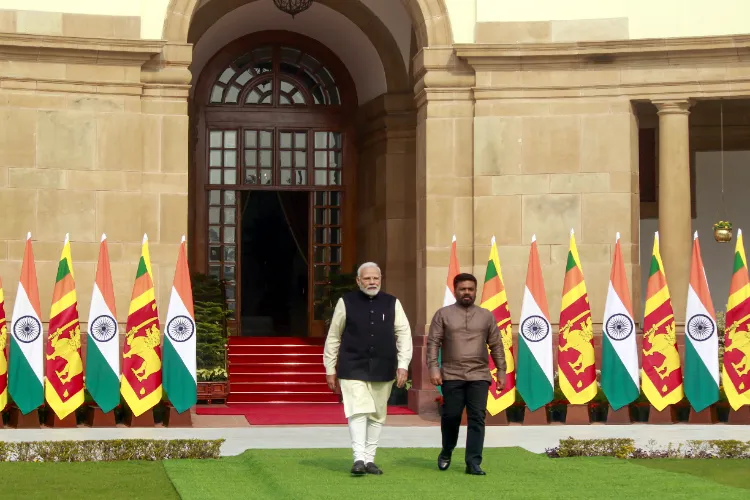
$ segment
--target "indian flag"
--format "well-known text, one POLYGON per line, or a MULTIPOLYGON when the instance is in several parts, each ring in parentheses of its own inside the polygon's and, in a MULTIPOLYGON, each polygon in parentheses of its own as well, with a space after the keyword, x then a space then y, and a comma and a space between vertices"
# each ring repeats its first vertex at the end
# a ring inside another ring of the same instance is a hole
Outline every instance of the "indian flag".
POLYGON ((6 356, 7 334, 7 329, 4 304, 4 296, 2 284, 2 280, 0 278, 0 413, 4 410, 8 402, 8 365, 6 356))
POLYGON ((735 250, 733 272, 726 315, 726 325, 725 348, 723 363, 722 384, 730 404, 735 411, 750 403, 750 280, 748 276, 747 262, 741 229, 739 230, 735 250))
POLYGON ((518 361, 516 385, 529 410, 535 411, 551 401, 553 397, 553 359, 551 327, 543 279, 535 236, 532 240, 522 307, 519 329, 518 361))
POLYGON ((603 321, 601 386, 613 410, 619 410, 639 397, 639 368, 638 351, 632 305, 620 243, 620 234, 617 232, 615 250, 607 296, 603 321))
POLYGON ((642 382, 643 392, 656 410, 661 411, 669 405, 679 402, 684 396, 681 363, 676 344, 676 328, 671 300, 663 265, 659 250, 658 231, 655 236, 647 288, 647 295, 644 314, 643 339, 642 355, 643 353, 642 382))
POLYGON ((34 411, 44 403, 44 364, 43 360, 44 350, 39 296, 33 251, 31 241, 31 233, 28 233, 26 243, 19 285, 14 306, 11 328, 9 363, 9 393, 15 403, 24 415, 34 411))
MULTIPOLYGON (((446 283, 446 288, 444 298, 443 307, 449 306, 456 303, 454 291, 453 279, 460 273, 460 268, 457 255, 457 240, 455 235, 453 235, 452 240, 449 267, 446 283)), ((442 366, 442 349, 440 349, 438 353, 438 366, 442 366)), ((438 386, 438 391, 442 396, 442 388, 438 386)))
POLYGON ((513 354, 513 345, 511 317, 501 271, 499 257, 494 235, 491 241, 491 248, 485 275, 485 279, 481 299, 481 306, 493 313, 502 338, 505 354, 506 365, 505 384, 501 391, 497 391, 497 371, 491 356, 488 361, 493 378, 489 390, 487 409, 492 416, 496 415, 507 408, 515 402, 516 393, 515 380, 515 366, 513 354))
POLYGON ((455 304, 456 300, 455 298, 453 280, 460 272, 459 264, 457 256, 457 242, 455 234, 452 239, 449 267, 446 284, 443 307, 455 304))
POLYGON ((183 236, 179 250, 178 258, 167 316, 164 344, 164 368, 163 379, 164 389, 170 402, 179 414, 187 411, 197 403, 196 352, 196 327, 194 318, 193 299, 190 275, 187 261, 185 237, 183 236))
POLYGON ((121 382, 121 393, 133 414, 139 416, 152 408, 161 401, 163 393, 162 385, 161 336, 147 236, 144 235, 141 255, 132 294, 126 326, 127 330, 125 344, 123 348, 123 362, 121 382))
POLYGON ((120 364, 119 329, 116 317, 115 302, 106 235, 102 234, 97 267, 88 320, 88 338, 86 362, 86 386, 94 401, 105 414, 111 411, 120 403, 120 364))
POLYGON ((597 390, 595 360, 591 314, 584 277, 573 230, 570 231, 570 244, 565 273, 559 324, 558 369, 561 390, 571 404, 586 404, 597 395, 597 390))
POLYGON ((69 235, 66 235, 57 273, 53 294, 46 351, 46 373, 45 394, 47 402, 59 419, 63 419, 72 413, 84 403, 84 390, 83 367, 81 355, 81 336, 69 235))
POLYGON ((690 281, 688 290, 686 319, 684 393, 696 412, 701 411, 718 401, 719 391, 718 337, 715 312, 711 299, 700 251, 698 232, 694 233, 690 281))

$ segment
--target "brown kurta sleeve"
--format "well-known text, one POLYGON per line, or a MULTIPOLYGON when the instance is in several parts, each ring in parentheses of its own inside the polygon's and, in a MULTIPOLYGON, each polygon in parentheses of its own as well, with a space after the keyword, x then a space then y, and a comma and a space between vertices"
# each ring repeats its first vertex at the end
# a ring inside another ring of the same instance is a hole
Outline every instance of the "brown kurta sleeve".
POLYGON ((492 358, 497 369, 497 380, 504 380, 506 370, 505 351, 501 335, 497 326, 494 316, 491 316, 489 327, 489 331, 487 343, 490 349, 492 358))
POLYGON ((439 368, 438 363, 438 355, 439 351, 442 346, 445 332, 444 331, 444 323, 442 315, 442 310, 438 310, 433 317, 429 330, 427 341, 427 351, 426 355, 427 359, 427 365, 430 370, 439 368))

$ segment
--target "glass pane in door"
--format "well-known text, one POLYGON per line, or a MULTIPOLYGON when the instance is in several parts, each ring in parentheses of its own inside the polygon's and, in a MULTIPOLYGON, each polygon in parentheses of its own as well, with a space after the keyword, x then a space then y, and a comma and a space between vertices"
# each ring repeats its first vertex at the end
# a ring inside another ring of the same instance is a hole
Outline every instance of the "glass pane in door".
MULTIPOLYGON (((341 273, 342 252, 341 227, 342 196, 340 192, 320 192, 313 193, 313 270, 314 296, 316 300, 322 297, 322 291, 332 273, 341 273)), ((314 312, 314 320, 324 320, 325 306, 316 304, 314 312)))

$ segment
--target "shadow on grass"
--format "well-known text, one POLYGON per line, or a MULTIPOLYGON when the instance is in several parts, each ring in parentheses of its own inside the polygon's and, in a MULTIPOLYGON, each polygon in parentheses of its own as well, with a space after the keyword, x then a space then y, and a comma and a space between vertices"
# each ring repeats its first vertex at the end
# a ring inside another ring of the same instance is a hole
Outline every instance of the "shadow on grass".
POLYGON ((344 459, 328 458, 315 459, 317 460, 308 459, 300 460, 299 464, 303 466, 319 469, 321 469, 337 473, 344 473, 348 474, 352 466, 351 461, 344 459))

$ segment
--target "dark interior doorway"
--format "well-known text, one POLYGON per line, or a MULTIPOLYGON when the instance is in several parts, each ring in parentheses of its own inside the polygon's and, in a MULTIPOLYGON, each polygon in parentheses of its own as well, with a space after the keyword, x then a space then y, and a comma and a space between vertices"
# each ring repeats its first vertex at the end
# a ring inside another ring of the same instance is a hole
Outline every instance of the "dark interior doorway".
POLYGON ((303 337, 308 335, 308 303, 309 193, 298 191, 247 191, 242 194, 241 242, 241 336, 280 336, 303 337))

